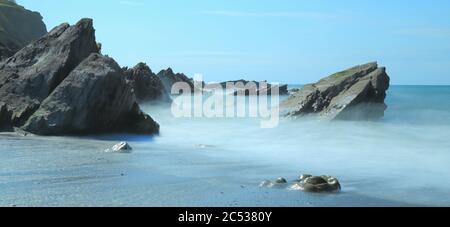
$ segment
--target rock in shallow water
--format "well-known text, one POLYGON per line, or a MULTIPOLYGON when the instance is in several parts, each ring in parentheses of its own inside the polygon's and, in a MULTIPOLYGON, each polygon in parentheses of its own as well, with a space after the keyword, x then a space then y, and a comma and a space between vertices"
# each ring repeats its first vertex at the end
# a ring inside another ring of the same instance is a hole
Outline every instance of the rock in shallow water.
POLYGON ((284 178, 281 177, 279 178, 275 181, 275 183, 280 184, 286 184, 287 182, 288 181, 284 178))
POLYGON ((363 65, 360 65, 332 75, 314 84, 310 84, 305 86, 297 92, 291 95, 288 99, 280 105, 288 117, 299 117, 311 114, 317 114, 325 119, 338 120, 376 120, 383 117, 387 107, 384 102, 389 85, 390 79, 384 67, 378 67, 378 63, 374 62, 363 65))
POLYGON ((337 178, 329 176, 308 176, 310 177, 305 177, 304 179, 297 183, 292 186, 291 185, 291 189, 298 189, 307 192, 314 192, 318 193, 325 192, 338 192, 341 190, 341 186, 337 178))
POLYGON ((329 176, 314 176, 307 174, 303 174, 305 175, 300 176, 296 183, 289 185, 285 178, 280 178, 274 181, 274 182, 267 180, 260 183, 259 187, 266 188, 285 188, 291 190, 295 190, 307 192, 324 193, 329 193, 338 192, 341 190, 341 186, 337 178, 329 176))
POLYGON ((260 183, 259 187, 272 188, 278 188, 285 187, 287 184, 287 180, 284 178, 280 177, 273 182, 268 180, 266 180, 260 183))
POLYGON ((115 145, 111 148, 106 150, 106 152, 110 152, 123 153, 131 153, 132 149, 132 147, 126 142, 122 142, 115 145))

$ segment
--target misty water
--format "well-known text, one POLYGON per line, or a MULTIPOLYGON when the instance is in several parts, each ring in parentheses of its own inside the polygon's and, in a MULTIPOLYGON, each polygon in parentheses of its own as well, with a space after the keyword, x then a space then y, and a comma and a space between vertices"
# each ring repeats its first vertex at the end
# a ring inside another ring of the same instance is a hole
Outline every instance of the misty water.
POLYGON ((173 118, 169 106, 145 104, 141 107, 161 124, 161 134, 155 137, 122 135, 108 135, 92 137, 22 137, 10 134, 0 134, 0 206, 7 206, 417 206, 450 206, 450 86, 392 86, 386 101, 389 107, 383 120, 376 122, 331 122, 308 118, 298 120, 282 119, 278 127, 271 129, 260 129, 260 119, 246 118, 173 118), (342 186, 342 192, 334 194, 313 194, 282 189, 258 188, 260 181, 284 177, 291 181, 306 173, 317 175, 332 175, 338 177, 342 186), (120 141, 128 141, 134 149, 130 154, 105 153, 105 150, 120 141))

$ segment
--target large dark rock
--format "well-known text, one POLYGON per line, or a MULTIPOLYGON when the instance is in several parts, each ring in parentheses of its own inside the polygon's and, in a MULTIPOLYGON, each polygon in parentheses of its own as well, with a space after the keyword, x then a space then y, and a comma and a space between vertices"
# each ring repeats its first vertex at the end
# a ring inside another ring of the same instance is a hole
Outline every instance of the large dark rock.
POLYGON ((142 113, 137 106, 132 87, 127 84, 121 68, 113 59, 97 54, 91 54, 88 58, 75 68, 53 92, 53 93, 44 100, 37 111, 32 115, 23 128, 26 131, 37 134, 44 135, 79 134, 103 133, 118 132, 151 134, 158 133, 159 129, 159 125, 148 116, 142 113))
POLYGON ((126 80, 123 71, 113 59, 100 55, 98 46, 95 40, 95 32, 91 19, 83 19, 75 25, 62 24, 54 29, 42 38, 25 47, 0 65, 0 131, 14 130, 20 129, 40 135, 58 135, 108 133, 121 132, 143 134, 153 134, 159 132, 159 125, 149 116, 141 111, 137 103, 133 89, 126 80))
POLYGON ((17 4, 7 0, 0 0, 0 61, 1 61, 11 56, 19 50, 35 40, 41 37, 47 33, 46 27, 42 19, 42 16, 37 12, 32 12, 17 4))
POLYGON ((160 71, 157 75, 163 83, 165 90, 169 92, 170 93, 172 92, 172 88, 175 83, 182 82, 186 83, 191 89, 192 92, 194 92, 198 89, 195 89, 193 80, 182 73, 174 73, 172 69, 168 67, 168 69, 160 71))
POLYGON ((92 25, 92 20, 88 19, 84 19, 73 26, 63 24, 57 27, 40 39, 27 46, 5 61, 0 66, 0 102, 3 102, 8 113, 11 126, 19 127, 39 108, 40 104, 65 78, 77 65, 92 53, 98 52, 97 45, 95 39, 95 31, 92 25))
POLYGON ((312 114, 317 114, 327 119, 356 120, 375 120, 383 117, 387 107, 384 101, 386 97, 386 93, 389 87, 390 79, 384 67, 379 67, 376 62, 357 66, 335 74, 323 79, 316 83, 307 85, 289 97, 290 98, 281 104, 282 109, 288 114, 285 115, 297 117, 312 114))
POLYGON ((154 74, 148 66, 144 63, 139 63, 133 68, 125 70, 125 74, 126 78, 130 83, 133 88, 136 95, 137 100, 141 102, 150 101, 155 101, 170 102, 171 99, 162 82, 160 78, 154 74))

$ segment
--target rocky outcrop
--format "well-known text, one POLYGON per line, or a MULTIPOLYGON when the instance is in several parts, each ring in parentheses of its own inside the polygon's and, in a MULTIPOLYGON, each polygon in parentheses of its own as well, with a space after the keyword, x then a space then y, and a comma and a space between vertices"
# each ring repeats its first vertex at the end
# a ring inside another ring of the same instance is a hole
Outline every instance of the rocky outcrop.
POLYGON ((194 83, 193 79, 187 77, 185 74, 181 73, 174 73, 172 69, 168 67, 168 69, 160 71, 157 75, 162 82, 166 91, 170 93, 172 92, 172 88, 175 83, 182 82, 187 83, 193 93, 195 90, 194 83))
POLYGON ((52 94, 43 101, 39 109, 32 115, 23 128, 23 129, 32 133, 43 135, 80 134, 89 134, 113 132, 141 133, 146 134, 153 134, 159 131, 157 124, 153 124, 146 128, 138 129, 129 127, 129 121, 132 119, 144 119, 147 117, 135 109, 136 100, 131 87, 127 84, 120 67, 113 59, 93 53, 71 72, 68 76, 55 90, 52 94))
POLYGON ((374 62, 363 65, 360 65, 332 75, 314 84, 310 84, 305 86, 297 92, 293 94, 284 102, 280 105, 287 116, 297 117, 312 114, 317 114, 327 119, 354 120, 375 120, 383 117, 387 107, 384 101, 386 97, 386 93, 389 87, 390 79, 384 67, 378 67, 378 63, 374 62))
POLYGON ((139 63, 133 68, 129 69, 125 69, 125 74, 126 78, 130 83, 134 90, 137 100, 141 102, 154 101, 170 102, 171 99, 162 82, 160 78, 152 72, 150 68, 144 63, 139 63))
POLYGON ((234 80, 236 81, 229 81, 220 83, 220 84, 223 88, 227 88, 227 84, 232 84, 237 85, 242 87, 244 88, 238 89, 232 94, 235 96, 242 96, 240 95, 249 96, 254 95, 258 96, 267 95, 287 95, 288 93, 288 85, 275 85, 268 83, 265 81, 260 82, 256 81, 238 80, 234 80), (274 90, 278 89, 276 92, 274 90))
POLYGON ((63 24, 55 28, 42 38, 19 51, 0 65, 0 102, 4 102, 9 113, 12 126, 19 127, 30 117, 33 112, 39 108, 40 104, 68 75, 77 65, 92 53, 98 52, 95 37, 95 31, 92 25, 92 20, 85 19, 70 27, 69 24, 63 24))
POLYGON ((159 132, 159 125, 149 116, 143 113, 138 106, 132 87, 127 83, 123 71, 113 59, 100 55, 98 46, 95 40, 95 32, 91 19, 83 19, 75 25, 62 24, 37 41, 24 48, 0 65, 0 130, 10 130, 17 127, 39 135, 57 135, 103 133, 122 132, 144 134, 153 134, 159 132))
POLYGON ((46 27, 42 19, 42 17, 39 13, 26 10, 25 8, 7 0, 0 0, 0 61, 1 61, 11 56, 19 50, 35 40, 41 37, 47 33, 46 27))

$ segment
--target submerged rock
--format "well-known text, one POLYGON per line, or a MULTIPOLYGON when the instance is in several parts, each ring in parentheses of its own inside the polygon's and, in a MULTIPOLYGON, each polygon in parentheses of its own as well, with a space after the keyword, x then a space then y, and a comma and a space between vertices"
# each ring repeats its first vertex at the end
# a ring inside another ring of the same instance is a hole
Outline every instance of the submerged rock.
POLYGON ((279 178, 272 182, 273 181, 266 180, 260 183, 259 187, 272 188, 282 188, 286 186, 287 186, 287 180, 284 178, 281 177, 279 178))
POLYGON ((145 63, 138 63, 135 67, 130 69, 126 69, 124 73, 127 79, 131 84, 134 90, 137 100, 141 102, 151 101, 155 101, 170 102, 171 100, 170 96, 162 82, 160 78, 155 74, 151 70, 145 63))
POLYGON ((386 97, 386 92, 389 87, 390 79, 384 67, 378 67, 378 63, 374 62, 354 67, 327 77, 314 84, 310 84, 305 86, 297 92, 293 94, 284 102, 281 105, 287 116, 296 117, 311 114, 317 114, 327 119, 354 120, 376 120, 383 117, 387 107, 384 101, 386 97))
POLYGON ((46 25, 44 24, 42 16, 37 12, 30 11, 12 1, 4 0, 0 0, 0 61, 1 61, 13 55, 18 51, 33 41, 41 37, 47 33, 46 25))
POLYGON ((308 192, 325 193, 329 193, 338 192, 341 190, 341 186, 337 178, 329 176, 313 176, 308 174, 304 174, 299 177, 294 184, 288 184, 288 181, 284 178, 278 178, 277 180, 273 181, 266 180, 260 183, 258 187, 267 188, 273 188, 295 190, 308 192))

